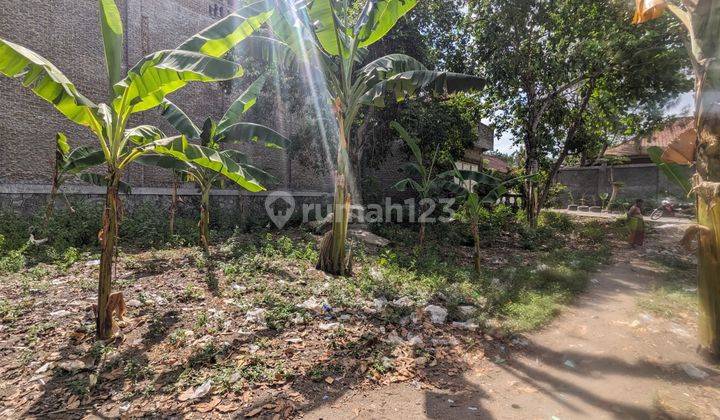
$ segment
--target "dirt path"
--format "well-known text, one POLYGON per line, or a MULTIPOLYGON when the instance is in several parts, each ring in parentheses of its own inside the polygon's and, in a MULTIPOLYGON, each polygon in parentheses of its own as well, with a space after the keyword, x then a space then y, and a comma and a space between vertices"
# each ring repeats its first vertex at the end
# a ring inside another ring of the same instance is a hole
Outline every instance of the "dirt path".
MULTIPOLYGON (((649 292, 650 286, 659 274, 642 251, 616 255, 614 264, 594 276, 590 289, 548 327, 521 340, 502 357, 494 356, 468 362, 473 367, 441 389, 427 389, 417 384, 399 384, 372 391, 349 392, 338 401, 306 414, 304 418, 391 418, 395 419, 438 418, 555 419, 650 418, 666 415, 720 419, 720 369, 701 359, 696 353, 694 316, 666 319, 643 312, 637 305, 638 299, 649 292), (693 367, 701 369, 705 379, 692 378, 693 367)), ((669 249, 681 232, 680 226, 666 225, 655 230, 649 237, 650 253, 662 248, 669 249)))

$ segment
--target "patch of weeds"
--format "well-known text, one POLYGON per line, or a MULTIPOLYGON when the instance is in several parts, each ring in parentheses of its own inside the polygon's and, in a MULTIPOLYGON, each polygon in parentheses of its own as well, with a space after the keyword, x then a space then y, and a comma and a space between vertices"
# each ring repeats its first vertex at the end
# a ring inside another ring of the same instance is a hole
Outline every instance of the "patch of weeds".
POLYGON ((283 363, 271 364, 267 359, 258 357, 253 357, 244 361, 237 371, 239 374, 239 378, 249 385, 261 382, 272 382, 283 381, 292 376, 285 368, 283 363))
POLYGON ((555 230, 561 233, 569 233, 576 227, 572 220, 568 215, 551 211, 544 211, 540 214, 538 222, 539 226, 543 227, 547 227, 555 230))
POLYGON ((80 260, 81 254, 77 248, 73 247, 68 247, 58 258, 54 259, 54 262, 57 267, 62 270, 66 270, 80 260))
POLYGON ((201 367, 205 367, 215 365, 219 357, 224 353, 225 349, 217 346, 213 343, 209 342, 192 353, 189 357, 187 363, 188 367, 195 369, 201 367))
POLYGON ((89 383, 86 377, 81 377, 67 382, 67 387, 70 392, 75 395, 81 397, 87 395, 89 392, 89 383))
POLYGON ((566 296, 558 292, 554 293, 544 293, 527 291, 520 294, 517 300, 506 305, 504 308, 506 318, 505 323, 512 330, 520 332, 536 329, 545 325, 557 314, 561 307, 560 303, 566 299, 566 296))
POLYGON ((197 250, 189 254, 189 258, 190 262, 195 268, 199 269, 203 269, 207 267, 208 261, 205 255, 202 251, 197 250))
POLYGON ((653 263, 663 270, 662 276, 656 280, 650 293, 639 298, 637 302, 639 308, 657 315, 670 319, 678 318, 689 312, 696 312, 698 308, 697 295, 697 287, 695 279, 696 273, 696 267, 691 261, 670 255, 659 255, 653 258, 653 263))
POLYGON ((179 297, 178 300, 183 303, 189 303, 195 301, 200 301, 204 299, 204 294, 201 289, 198 288, 192 284, 187 284, 183 292, 179 297))
POLYGON ((56 327, 58 325, 54 322, 43 322, 41 323, 36 323, 30 326, 27 331, 26 338, 28 344, 32 345, 36 344, 43 335, 50 330, 56 327))
POLYGON ((209 317, 207 312, 203 311, 197 314, 193 327, 194 330, 204 330, 205 328, 209 323, 209 317))
POLYGON ((25 267, 26 263, 26 259, 24 255, 22 250, 11 250, 5 255, 0 258, 0 273, 18 273, 25 267))
POLYGON ((578 231, 578 235, 582 237, 584 240, 588 240, 594 243, 598 243, 605 239, 605 228, 600 222, 596 221, 591 221, 584 224, 578 231))
POLYGON ((314 262, 317 258, 318 255, 313 246, 312 243, 297 243, 292 239, 286 236, 273 237, 273 234, 267 233, 264 238, 264 243, 260 252, 266 256, 280 256, 290 259, 314 262))
POLYGON ((154 373, 153 369, 147 363, 137 359, 133 357, 125 361, 123 368, 124 376, 134 382, 138 382, 151 377, 154 373))
POLYGON ((27 349, 22 351, 18 357, 18 361, 19 361, 21 365, 25 365, 26 366, 30 364, 35 358, 35 354, 36 355, 34 351, 30 349, 27 349))
POLYGON ((278 331, 284 330, 290 323, 293 318, 298 314, 302 316, 304 312, 291 302, 280 295, 276 294, 265 294, 262 301, 263 305, 267 308, 266 310, 265 317, 268 328, 278 331))
POLYGON ((191 336, 190 332, 185 329, 177 329, 170 334, 168 338, 169 342, 175 347, 184 347, 188 342, 191 336))
POLYGON ((87 353, 96 360, 98 360, 104 356, 112 352, 114 347, 107 345, 101 341, 96 341, 87 353))
POLYGON ((4 299, 0 299, 0 322, 11 322, 18 318, 21 312, 19 305, 14 305, 10 300, 4 299))

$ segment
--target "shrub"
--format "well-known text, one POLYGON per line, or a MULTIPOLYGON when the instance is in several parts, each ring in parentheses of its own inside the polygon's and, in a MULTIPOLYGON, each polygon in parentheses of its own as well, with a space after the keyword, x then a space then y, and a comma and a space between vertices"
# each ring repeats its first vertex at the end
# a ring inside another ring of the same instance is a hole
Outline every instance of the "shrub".
POLYGON ((4 256, 0 258, 0 273, 6 272, 13 273, 17 273, 25 267, 26 263, 26 259, 21 250, 11 250, 4 256))
POLYGON ((568 215, 560 213, 549 211, 545 211, 540 214, 539 221, 539 226, 551 228, 563 233, 567 233, 571 231, 575 228, 574 224, 568 215))

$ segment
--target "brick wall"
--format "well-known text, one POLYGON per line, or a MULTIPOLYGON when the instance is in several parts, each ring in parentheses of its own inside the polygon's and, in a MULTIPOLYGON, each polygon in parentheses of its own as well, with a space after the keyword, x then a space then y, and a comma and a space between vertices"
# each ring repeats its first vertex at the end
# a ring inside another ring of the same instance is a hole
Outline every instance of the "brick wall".
MULTIPOLYGON (((57 65, 84 95, 95 102, 106 101, 107 82, 99 24, 97 2, 88 0, 7 0, 0 16, 0 36, 30 48, 57 65)), ((49 104, 38 98, 17 81, 2 77, 0 81, 0 170, 0 185, 28 184, 44 185, 50 182, 54 149, 54 136, 59 131, 66 133, 73 145, 96 145, 97 141, 87 129, 68 122, 49 104)), ((175 47, 185 39, 213 22, 209 6, 229 4, 226 0, 116 0, 126 27, 125 67, 132 66, 146 54, 175 47)), ((231 94, 226 94, 219 84, 192 84, 168 98, 181 106, 199 126, 208 116, 219 118, 250 80, 237 82, 231 94)), ((333 189, 327 174, 321 176, 311 169, 292 163, 293 182, 289 183, 287 177, 288 165, 285 153, 255 145, 234 146, 248 153, 255 165, 273 174, 278 180, 278 187, 299 187, 312 190, 333 189)), ((125 174, 126 181, 136 187, 167 187, 172 183, 168 171, 134 165, 125 174)), ((175 132, 154 109, 134 116, 130 125, 148 124, 157 125, 169 134, 175 132)))

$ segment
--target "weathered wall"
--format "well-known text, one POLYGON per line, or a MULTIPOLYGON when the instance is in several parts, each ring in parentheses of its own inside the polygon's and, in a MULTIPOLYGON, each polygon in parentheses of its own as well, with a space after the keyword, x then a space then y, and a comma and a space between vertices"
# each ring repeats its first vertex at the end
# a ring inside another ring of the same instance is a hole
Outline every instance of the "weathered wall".
MULTIPOLYGON (((576 203, 584 197, 594 204, 599 204, 599 193, 611 193, 612 188, 611 180, 625 184, 621 187, 619 199, 633 200, 638 198, 649 199, 656 199, 671 196, 680 198, 684 196, 682 190, 676 185, 668 180, 662 172, 653 164, 631 164, 612 167, 604 166, 563 168, 558 174, 557 181, 567 186, 572 193, 576 203)), ((687 173, 688 179, 692 174, 688 168, 687 173)))
MULTIPOLYGON (((99 24, 97 2, 92 0, 73 1, 67 0, 7 0, 0 15, 0 36, 30 48, 54 63, 77 87, 79 91, 95 102, 106 101, 107 80, 99 24)), ((73 146, 95 145, 97 141, 87 129, 68 122, 49 104, 38 98, 15 80, 0 77, 0 186, 27 185, 47 186, 51 178, 55 134, 60 131, 66 133, 73 146)), ((144 56, 155 51, 174 47, 218 18, 212 7, 227 5, 226 0, 116 0, 125 24, 125 68, 131 67, 144 56)), ((327 173, 322 175, 295 162, 289 166, 285 152, 248 144, 234 146, 248 153, 255 165, 273 174, 278 182, 271 187, 324 191, 333 190, 327 173), (293 182, 289 182, 288 171, 292 166, 293 182)), ((181 106, 199 126, 208 116, 219 118, 224 111, 252 80, 241 80, 234 83, 230 93, 219 84, 191 84, 168 98, 181 106)), ((134 187, 170 187, 171 179, 169 171, 134 165, 125 173, 125 180, 134 187)), ((158 125, 168 134, 175 132, 154 109, 132 117, 131 125, 148 124, 158 125)))

